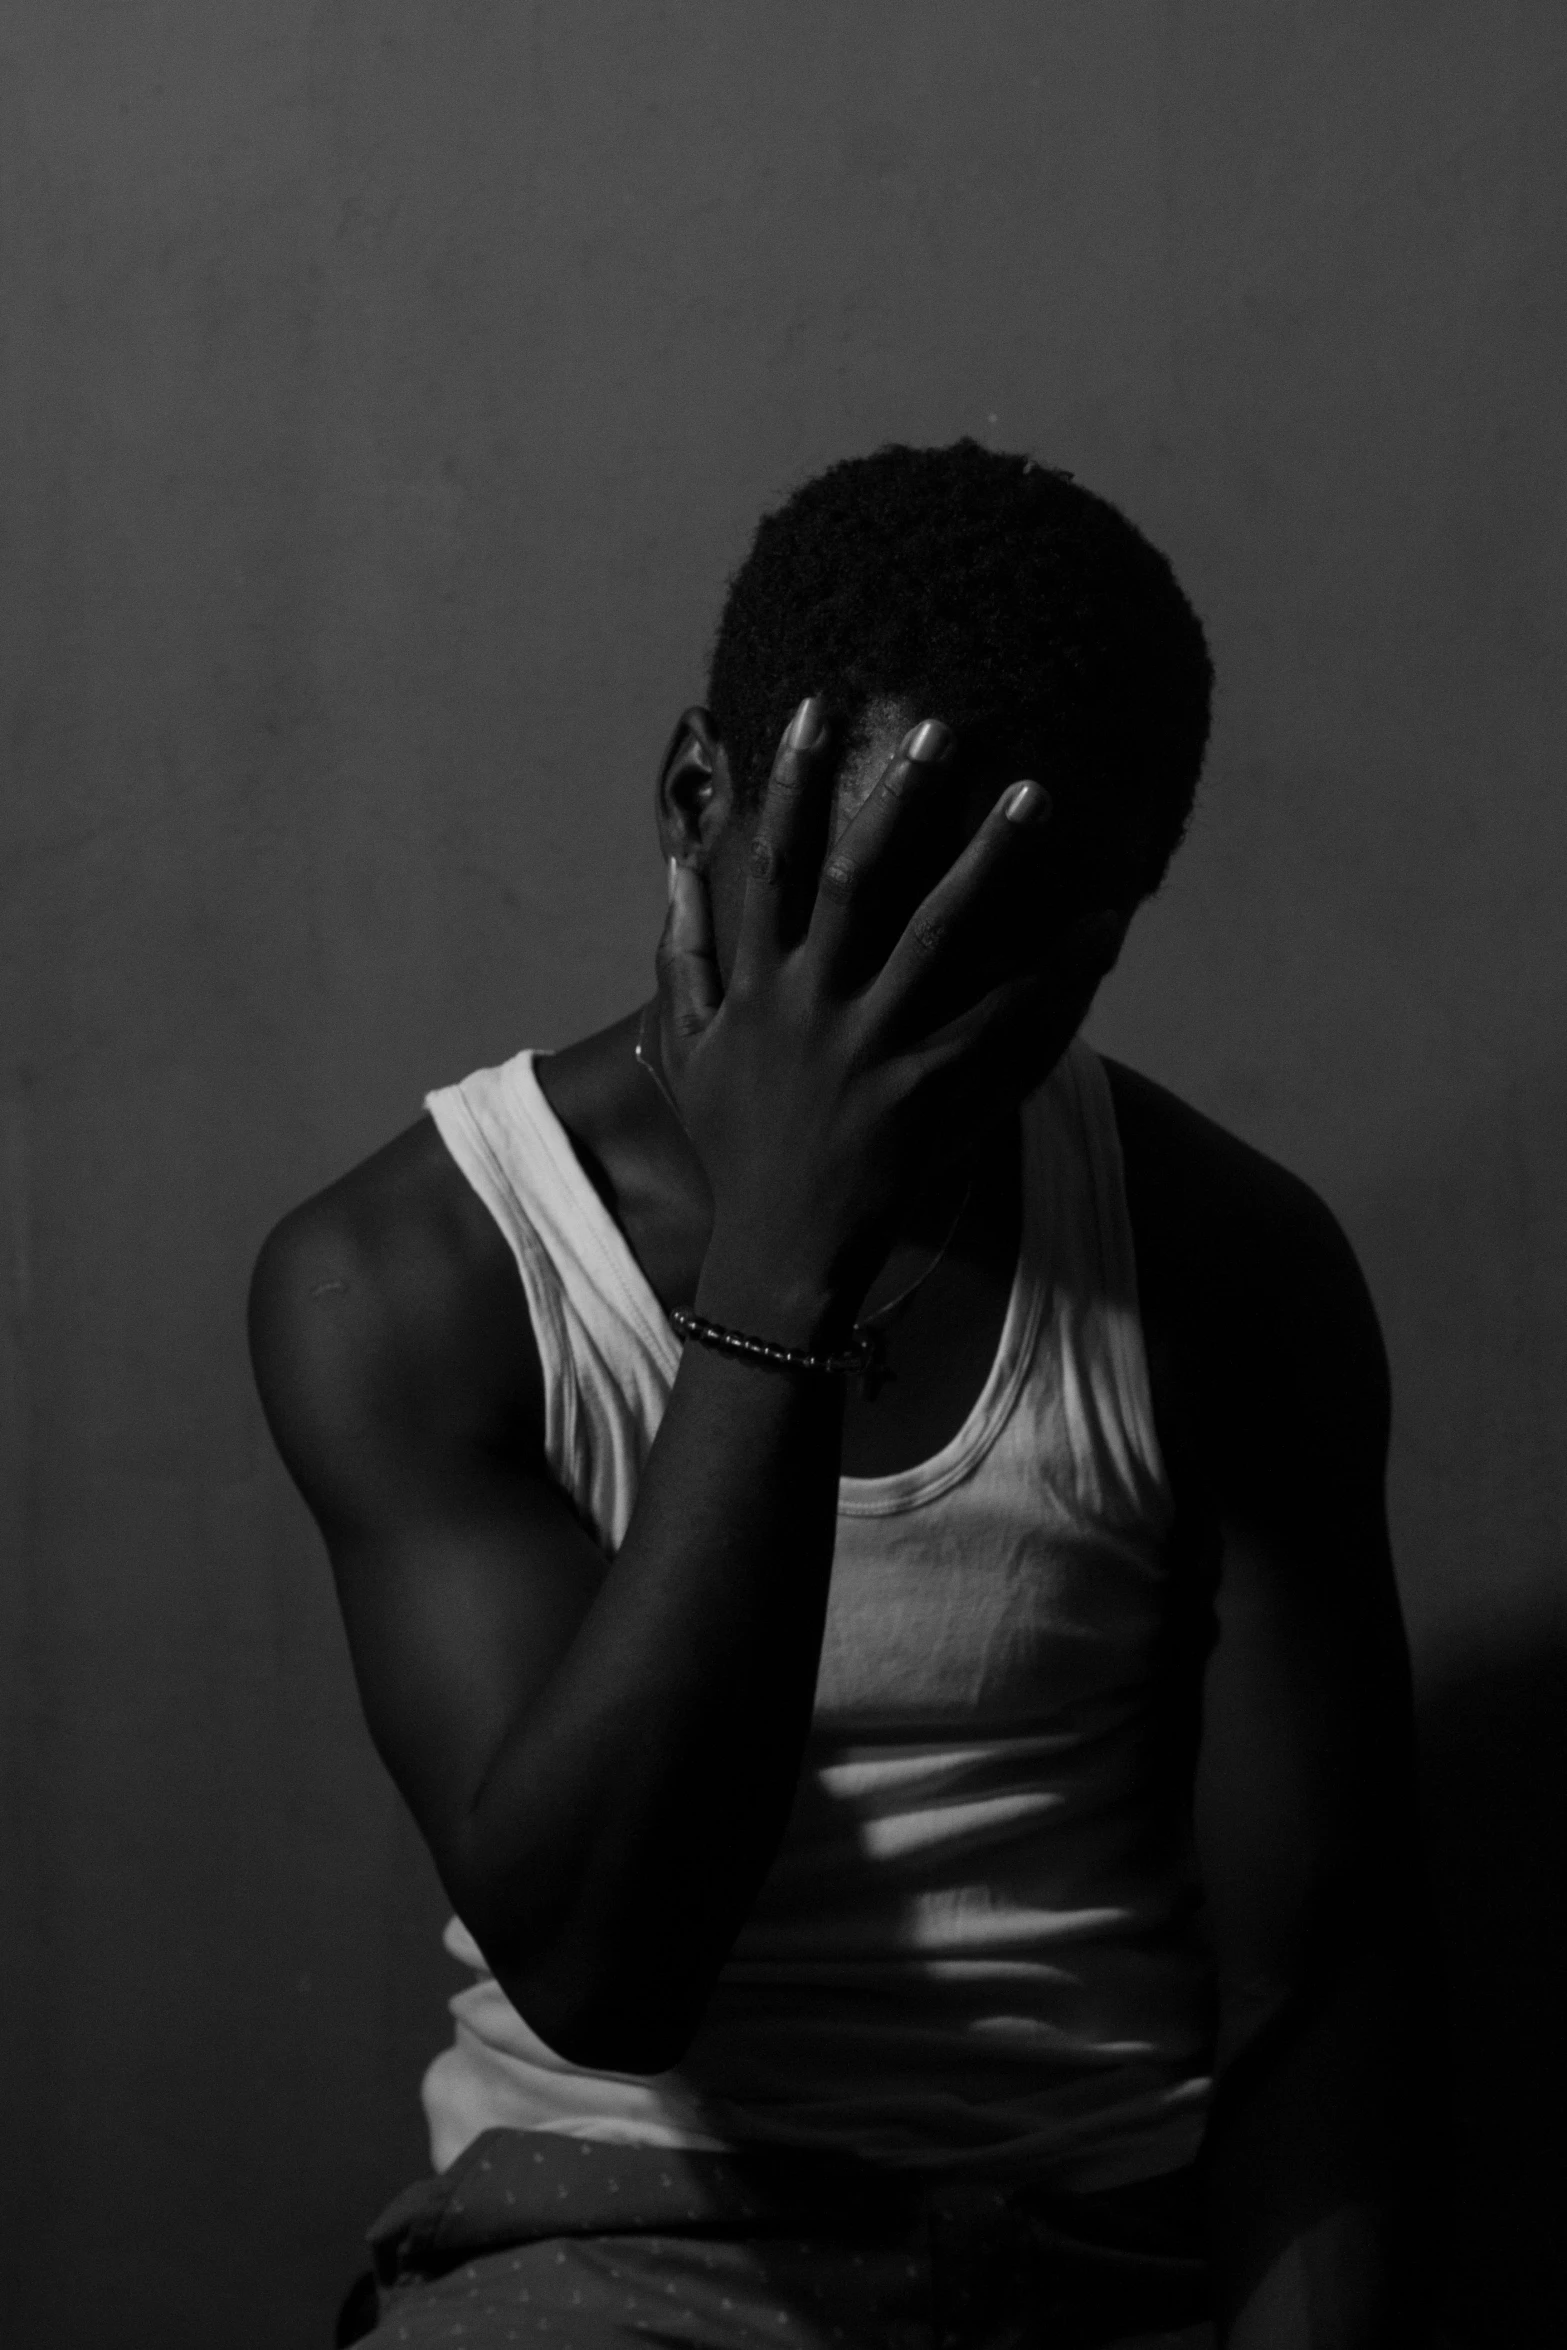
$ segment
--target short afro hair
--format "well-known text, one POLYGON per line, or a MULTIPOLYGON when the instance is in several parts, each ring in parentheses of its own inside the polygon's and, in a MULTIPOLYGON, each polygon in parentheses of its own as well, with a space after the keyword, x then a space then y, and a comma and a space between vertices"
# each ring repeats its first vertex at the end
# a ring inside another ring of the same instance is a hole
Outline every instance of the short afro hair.
POLYGON ((1111 888, 1140 897, 1156 891, 1189 821, 1209 731, 1213 671, 1202 627, 1165 557, 1110 503, 1079 485, 1069 473, 965 439, 940 449, 893 445, 833 464, 764 516, 727 592, 711 657, 707 700, 744 811, 759 803, 783 727, 805 693, 822 695, 837 722, 853 727, 880 698, 906 698, 1023 772, 1042 774, 1087 859, 1111 888))

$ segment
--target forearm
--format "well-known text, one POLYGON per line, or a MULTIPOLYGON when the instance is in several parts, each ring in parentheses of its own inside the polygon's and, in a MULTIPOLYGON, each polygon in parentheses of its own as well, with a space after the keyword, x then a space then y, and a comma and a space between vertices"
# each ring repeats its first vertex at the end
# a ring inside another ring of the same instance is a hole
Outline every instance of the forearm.
POLYGON ((1418 2350, 1426 2341, 1434 2100, 1428 2085, 1437 2057, 1429 2027, 1433 2010, 1420 1953, 1399 1938, 1342 1965, 1330 1981, 1284 2005, 1221 2072, 1203 2156, 1219 2337, 1223 2350, 1418 2350))
MULTIPOLYGON (((618 1556, 549 1686, 497 1753, 469 1817, 466 1868, 484 1918, 474 1927, 508 1995, 557 2053, 623 2070, 661 2070, 681 2053, 781 1838, 793 1800, 814 1695, 835 1535, 843 1402, 842 1381, 767 1371, 694 1344, 686 1348, 618 1556)), ((698 1310, 794 1343, 817 1343, 835 1327, 831 1312, 766 1280, 723 1280, 705 1270, 698 1310)))

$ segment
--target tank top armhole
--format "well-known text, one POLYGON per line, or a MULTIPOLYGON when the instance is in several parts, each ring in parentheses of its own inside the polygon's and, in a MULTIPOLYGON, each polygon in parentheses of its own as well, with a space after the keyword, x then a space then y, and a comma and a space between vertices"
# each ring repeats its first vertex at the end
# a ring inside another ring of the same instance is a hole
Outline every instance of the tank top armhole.
POLYGON ((546 1460, 557 1481, 575 1456, 578 1414, 570 1351, 557 1289, 545 1250, 460 1084, 430 1091, 422 1102, 450 1157, 495 1221, 517 1265, 540 1362, 545 1417, 544 1438, 546 1460))
POLYGON ((1114 1309, 1107 1317, 1107 1336, 1128 1433, 1145 1470, 1168 1503, 1174 1496, 1155 1426, 1149 1370, 1143 1336, 1133 1234, 1125 1185, 1124 1166, 1112 1093, 1099 1056, 1080 1038, 1074 1040, 1067 1057, 1092 1176, 1102 1273, 1107 1298, 1114 1309))

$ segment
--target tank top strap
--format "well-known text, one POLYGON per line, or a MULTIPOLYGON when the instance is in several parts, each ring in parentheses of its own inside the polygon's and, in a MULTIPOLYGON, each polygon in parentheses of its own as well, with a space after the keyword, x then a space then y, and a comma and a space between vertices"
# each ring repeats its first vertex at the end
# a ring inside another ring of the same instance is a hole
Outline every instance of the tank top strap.
POLYGON ((1171 1509, 1170 1484, 1156 1429, 1138 1289, 1135 1242, 1126 1192, 1124 1162, 1112 1093, 1100 1056, 1080 1037, 1074 1040, 1058 1069, 1066 1084, 1057 1101, 1071 1100, 1079 1160, 1092 1206, 1076 1220, 1076 1281, 1091 1304, 1093 1386, 1098 1390, 1097 1415, 1119 1457, 1125 1489, 1154 1524, 1165 1524, 1171 1509))
MULTIPOLYGON (((612 1556, 630 1520, 639 1476, 678 1368, 681 1345, 628 1244, 588 1178, 539 1084, 532 1048, 427 1095, 425 1105, 450 1154, 501 1229, 517 1265, 540 1357, 545 1409, 545 1452, 552 1474, 612 1556)), ((1019 1264, 996 1364, 964 1427, 934 1459, 891 1478, 841 1480, 840 1510, 873 1517, 928 1503, 974 1468, 1012 1416, 1048 1323, 1051 1347, 1067 1346, 1092 1450, 1116 1464, 1115 1482, 1158 1513, 1169 1489, 1156 1434, 1137 1297, 1135 1256, 1113 1100, 1099 1056, 1079 1037, 1022 1108, 1025 1197, 1019 1264), (1072 1293, 1081 1310, 1064 1328, 1042 1310, 1050 1293, 1072 1293)))
POLYGON ((545 1451, 552 1476, 577 1506, 607 1554, 614 1555, 629 1522, 637 1481, 679 1364, 680 1344, 621 1232, 586 1176, 534 1073, 538 1051, 532 1048, 427 1095, 424 1104, 453 1160, 494 1217, 516 1260, 540 1358, 545 1407, 545 1451))

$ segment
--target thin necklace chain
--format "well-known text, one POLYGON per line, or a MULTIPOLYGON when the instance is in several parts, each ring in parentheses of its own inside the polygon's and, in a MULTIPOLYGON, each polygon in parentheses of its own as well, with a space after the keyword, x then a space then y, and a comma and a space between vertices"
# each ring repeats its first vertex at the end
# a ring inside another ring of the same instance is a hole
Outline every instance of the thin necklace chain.
MULTIPOLYGON (((853 1326, 855 1332, 870 1331, 906 1304, 940 1264, 952 1242, 972 1195, 975 1177, 973 1169, 941 1246, 928 1264, 912 1283, 885 1304, 857 1320, 853 1326)), ((682 1130, 686 1130, 678 1108, 664 1080, 646 1053, 645 1044, 648 1016, 653 1007, 651 1001, 643 1009, 634 1046, 634 1057, 646 1073, 682 1130)))

